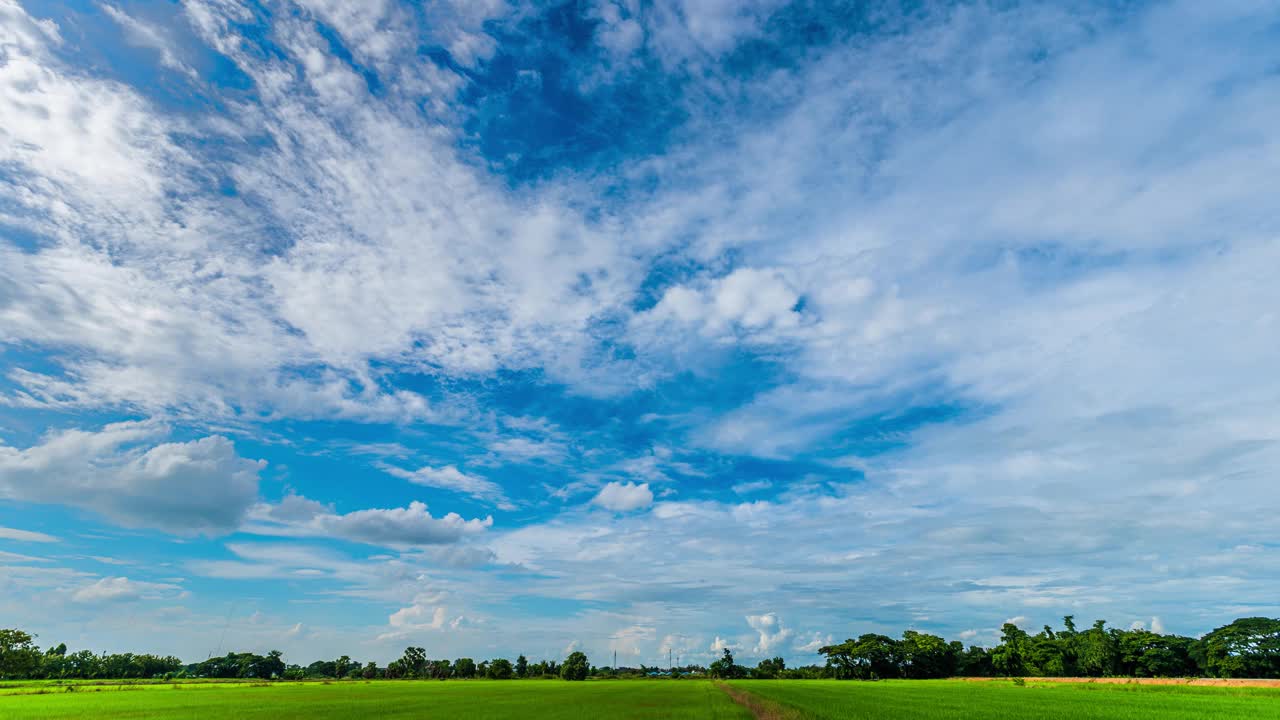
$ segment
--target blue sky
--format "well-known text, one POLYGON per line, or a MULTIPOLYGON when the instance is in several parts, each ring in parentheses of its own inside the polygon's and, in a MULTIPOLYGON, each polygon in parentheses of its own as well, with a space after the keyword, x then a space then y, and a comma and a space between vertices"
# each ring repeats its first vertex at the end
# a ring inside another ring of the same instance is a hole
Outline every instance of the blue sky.
POLYGON ((344 654, 385 662, 413 643, 434 657, 559 656, 571 648, 628 663, 710 659, 722 648, 804 664, 830 639, 910 627, 986 644, 1011 617, 1032 629, 1067 614, 1196 635, 1243 615, 1276 614, 1280 334, 1276 184, 1280 169, 1280 8, 1274 2, 942 3, 625 0, 557 4, 488 2, 104 3, 0 1, 0 617, 74 648, 166 651, 194 661, 216 651, 281 649, 292 662, 344 654))

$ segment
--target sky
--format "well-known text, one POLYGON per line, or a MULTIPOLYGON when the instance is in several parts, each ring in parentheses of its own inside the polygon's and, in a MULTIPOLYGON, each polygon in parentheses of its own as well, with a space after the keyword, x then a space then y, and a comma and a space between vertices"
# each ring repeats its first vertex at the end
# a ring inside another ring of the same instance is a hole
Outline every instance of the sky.
POLYGON ((1033 630, 1067 615, 1196 636, 1241 616, 1280 615, 1280 381, 1280 4, 1267 0, 1074 3, 719 0, 458 1, 405 5, 388 0, 0 2, 0 621, 76 649, 161 652, 195 662, 218 652, 282 650, 290 663, 344 655, 384 663, 417 644, 431 657, 558 657, 580 648, 596 663, 708 662, 727 646, 742 662, 780 654, 791 664, 821 662, 817 647, 863 633, 917 630, 991 646, 1005 620, 1033 630))

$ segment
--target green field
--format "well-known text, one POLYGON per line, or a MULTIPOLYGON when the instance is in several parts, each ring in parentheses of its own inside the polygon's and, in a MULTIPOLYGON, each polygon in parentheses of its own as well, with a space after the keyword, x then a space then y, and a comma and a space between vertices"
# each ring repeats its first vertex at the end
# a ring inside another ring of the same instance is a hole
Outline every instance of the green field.
MULTIPOLYGON (((48 685, 26 684, 26 691, 50 690, 45 694, 0 694, 0 718, 15 720, 30 718, 313 718, 454 718, 544 720, 581 720, 585 718, 706 718, 738 720, 752 717, 710 682, 631 681, 571 683, 539 680, 535 681, 381 681, 363 682, 251 684, 192 684, 80 686, 73 692, 48 685)), ((11 686, 0 692, 19 692, 22 688, 11 686)))
MULTIPOLYGON (((671 718, 748 719, 753 715, 716 685, 706 681, 633 680, 568 683, 553 681, 376 681, 370 682, 118 684, 77 682, 71 692, 64 683, 32 682, 0 684, 0 718, 16 720, 31 718, 311 718, 386 717, 494 719, 671 718)), ((796 720, 850 719, 883 720, 1019 719, 1124 720, 1150 718, 1163 720, 1218 719, 1280 720, 1280 689, 1107 685, 1060 685, 1030 682, 1023 688, 1009 682, 893 681, 870 683, 842 681, 732 681, 730 688, 748 693, 762 717, 796 720)))
POLYGON ((1257 688, 1233 688, 1133 685, 1028 683, 1021 688, 1011 682, 917 681, 852 682, 848 681, 786 681, 748 680, 730 682, 730 686, 775 703, 786 712, 782 716, 816 720, 955 720, 979 718, 986 720, 1131 720, 1142 718, 1165 720, 1257 720, 1280 719, 1280 690, 1257 688))

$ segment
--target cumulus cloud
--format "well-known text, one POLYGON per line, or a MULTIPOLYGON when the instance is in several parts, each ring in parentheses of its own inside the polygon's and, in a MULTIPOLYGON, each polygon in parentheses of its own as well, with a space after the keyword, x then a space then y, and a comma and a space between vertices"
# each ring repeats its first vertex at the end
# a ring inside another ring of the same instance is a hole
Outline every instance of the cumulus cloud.
POLYGON ((785 337, 785 332, 798 327, 803 317, 796 309, 801 297, 778 270, 739 268, 724 277, 715 280, 702 287, 679 286, 668 289, 656 306, 635 318, 635 332, 653 346, 669 342, 669 333, 685 328, 697 335, 723 343, 752 342, 768 342, 785 337))
POLYGON ((653 502, 654 497, 648 483, 610 482, 591 500, 592 504, 616 512, 629 512, 649 507, 653 502))
POLYGON ((439 518, 434 517, 428 512, 426 504, 414 502, 405 508, 359 510, 342 515, 320 515, 314 521, 323 532, 330 532, 338 536, 373 544, 412 545, 428 545, 454 542, 466 535, 480 533, 492 525, 492 518, 464 520, 458 513, 449 513, 439 518))
POLYGON ((160 583, 137 581, 124 577, 104 577, 73 592, 72 599, 75 603, 88 604, 96 604, 129 601, 143 599, 160 599, 173 597, 181 591, 180 586, 169 583, 160 583))
POLYGON ((389 616, 388 623, 391 629, 379 637, 380 640, 403 638, 419 632, 442 630, 448 623, 455 629, 463 619, 460 615, 449 622, 447 608, 440 605, 433 605, 429 599, 422 599, 426 604, 417 600, 412 604, 396 611, 389 616))
MULTIPOLYGON (((466 537, 482 533, 493 524, 493 517, 466 519, 453 511, 437 518, 429 512, 426 504, 415 501, 403 508, 367 509, 338 514, 331 506, 297 495, 289 495, 276 505, 264 504, 255 506, 252 516, 254 522, 244 527, 246 532, 297 537, 335 537, 367 544, 406 548, 454 543, 466 537)), ((471 555, 461 558, 465 561, 478 561, 480 556, 471 555)))
POLYGON ((150 422, 126 422, 107 425, 98 431, 68 430, 52 432, 36 445, 23 449, 0 445, 0 497, 33 502, 62 504, 91 510, 125 526, 156 528, 180 534, 223 533, 236 528, 257 499, 259 475, 266 461, 241 458, 228 438, 211 436, 191 441, 154 444, 169 432, 165 426, 150 422))
POLYGON ((761 656, 776 652, 780 648, 792 637, 793 633, 791 629, 784 627, 781 621, 775 613, 767 613, 760 615, 746 615, 747 624, 759 635, 752 652, 757 656, 761 656))

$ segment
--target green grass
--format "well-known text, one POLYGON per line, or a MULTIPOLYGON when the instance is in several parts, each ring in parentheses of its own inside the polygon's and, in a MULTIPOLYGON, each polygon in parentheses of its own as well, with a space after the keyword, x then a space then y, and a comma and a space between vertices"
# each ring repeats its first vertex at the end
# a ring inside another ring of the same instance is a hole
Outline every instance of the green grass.
POLYGON ((648 718, 746 720, 751 716, 708 681, 647 681, 642 680, 571 683, 556 681, 464 681, 458 682, 402 681, 254 684, 189 684, 77 685, 73 692, 44 682, 0 687, 0 717, 9 720, 71 718, 261 718, 275 720, 286 718, 440 718, 548 720, 595 718, 643 719, 648 718))
MULTIPOLYGON (((385 717, 547 720, 592 718, 749 720, 750 714, 709 681, 634 680, 569 683, 554 681, 398 681, 307 683, 194 682, 170 683, 51 682, 47 681, 0 683, 0 719, 9 720, 72 718, 314 718, 385 717)), ((731 686, 777 705, 780 717, 808 720, 973 720, 1131 720, 1154 718, 1161 720, 1280 720, 1280 689, 1029 683, 1021 688, 1010 682, 890 681, 873 683, 832 681, 733 681, 731 686)))
POLYGON ((794 716, 811 720, 971 720, 1131 720, 1144 719, 1175 720, 1280 720, 1280 692, 1276 689, 1039 683, 1029 680, 1024 688, 1009 682, 916 681, 857 682, 849 681, 745 681, 730 682, 731 686, 795 711, 794 716))

